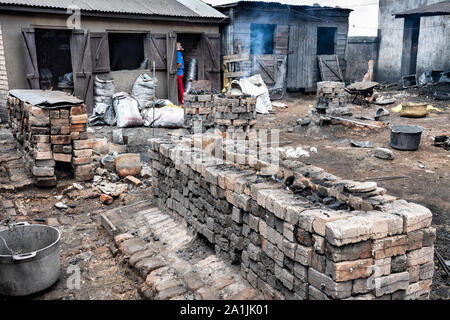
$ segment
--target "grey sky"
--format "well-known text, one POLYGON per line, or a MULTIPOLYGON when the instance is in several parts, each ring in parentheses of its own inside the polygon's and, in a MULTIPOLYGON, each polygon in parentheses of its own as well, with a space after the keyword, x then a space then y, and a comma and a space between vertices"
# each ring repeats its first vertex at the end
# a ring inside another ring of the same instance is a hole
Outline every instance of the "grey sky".
MULTIPOLYGON (((378 0, 278 0, 274 1, 268 0, 263 0, 261 1, 274 2, 297 5, 311 5, 315 3, 325 6, 336 6, 354 9, 350 16, 349 36, 377 36, 378 18, 378 0)), ((202 0, 208 3, 214 5, 232 2, 232 0, 202 0)))

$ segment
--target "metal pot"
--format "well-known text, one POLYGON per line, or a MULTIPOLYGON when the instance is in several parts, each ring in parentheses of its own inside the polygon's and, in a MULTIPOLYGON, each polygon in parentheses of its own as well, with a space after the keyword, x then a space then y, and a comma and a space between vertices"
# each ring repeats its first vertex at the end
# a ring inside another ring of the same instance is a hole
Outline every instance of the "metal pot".
POLYGON ((43 225, 31 225, 27 223, 18 223, 0 231, 0 295, 9 296, 25 296, 36 293, 48 288, 58 280, 60 273, 60 232, 56 229, 52 227, 43 225))
POLYGON ((390 143, 393 148, 400 150, 411 151, 416 150, 419 148, 421 137, 422 132, 422 128, 415 126, 402 125, 398 125, 391 128, 391 139, 390 143))

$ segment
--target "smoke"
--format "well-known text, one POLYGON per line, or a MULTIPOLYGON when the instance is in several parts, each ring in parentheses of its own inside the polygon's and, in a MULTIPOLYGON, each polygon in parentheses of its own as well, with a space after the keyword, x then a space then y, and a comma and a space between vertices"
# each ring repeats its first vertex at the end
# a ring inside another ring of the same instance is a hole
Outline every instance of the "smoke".
POLYGON ((274 36, 276 25, 268 24, 251 24, 251 54, 273 54, 274 40, 274 36))

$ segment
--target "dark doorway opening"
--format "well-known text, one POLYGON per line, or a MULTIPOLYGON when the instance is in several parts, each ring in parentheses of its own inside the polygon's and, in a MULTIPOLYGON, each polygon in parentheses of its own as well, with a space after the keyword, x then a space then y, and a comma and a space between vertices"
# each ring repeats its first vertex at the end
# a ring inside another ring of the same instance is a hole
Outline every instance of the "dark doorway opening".
POLYGON ((272 24, 251 24, 251 54, 261 55, 268 54, 273 54, 274 50, 274 36, 276 28, 276 25, 272 24))
POLYGON ((72 65, 70 43, 71 31, 67 30, 39 29, 35 29, 35 35, 36 49, 38 65, 40 77, 40 89, 51 89, 58 90, 59 81, 64 79, 64 75, 72 72, 72 65))
POLYGON ((337 28, 324 27, 320 27, 318 28, 317 39, 317 55, 331 55, 335 54, 335 38, 337 30, 337 28))
POLYGON ((144 40, 145 34, 113 33, 109 33, 108 37, 110 56, 110 65, 111 71, 144 69, 145 65, 144 40))
POLYGON ((181 33, 177 33, 177 41, 180 42, 184 50, 182 54, 185 66, 183 80, 185 91, 191 87, 187 86, 188 82, 188 78, 192 80, 200 80, 204 79, 203 68, 202 39, 202 34, 181 33))
POLYGON ((420 27, 420 17, 416 16, 409 16, 405 18, 404 29, 403 45, 402 58, 402 76, 412 75, 416 74, 417 64, 418 47, 419 43, 420 27))

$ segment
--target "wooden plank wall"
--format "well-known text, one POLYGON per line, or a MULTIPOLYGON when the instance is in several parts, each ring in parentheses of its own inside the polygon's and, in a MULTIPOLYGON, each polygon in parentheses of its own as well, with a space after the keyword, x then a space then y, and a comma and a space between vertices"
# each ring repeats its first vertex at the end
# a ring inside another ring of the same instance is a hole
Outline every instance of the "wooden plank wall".
MULTIPOLYGON (((276 24, 274 54, 288 56, 288 69, 287 80, 303 86, 295 88, 305 88, 309 90, 315 90, 316 82, 320 80, 320 73, 317 58, 317 27, 337 27, 335 43, 336 52, 340 61, 342 73, 345 74, 346 64, 344 59, 346 50, 348 31, 348 15, 345 11, 331 10, 321 10, 320 15, 312 16, 317 13, 299 13, 294 10, 290 12, 277 7, 272 10, 267 6, 262 9, 257 7, 253 8, 248 4, 234 7, 232 20, 233 22, 233 38, 234 53, 237 53, 240 47, 242 53, 250 53, 251 39, 250 29, 251 23, 276 24), (298 56, 292 53, 293 50, 298 50, 298 56), (306 85, 310 87, 302 87, 306 85)), ((252 70, 252 62, 244 66, 244 70, 252 70)))

